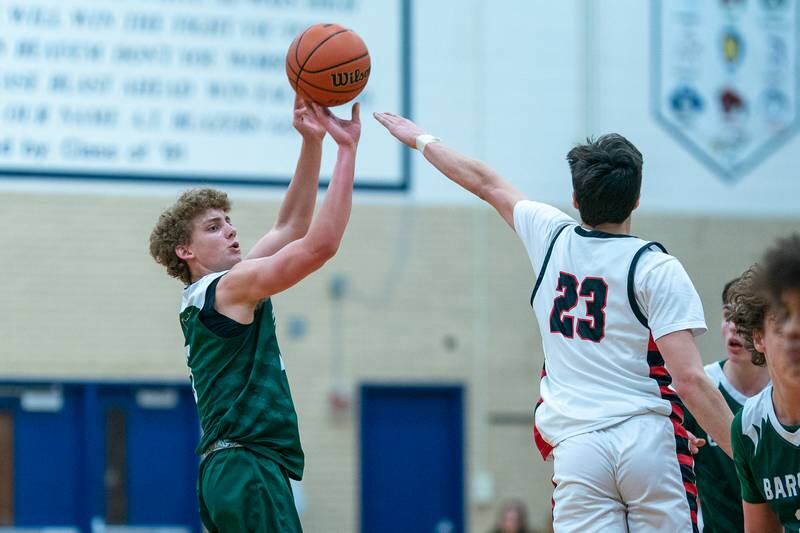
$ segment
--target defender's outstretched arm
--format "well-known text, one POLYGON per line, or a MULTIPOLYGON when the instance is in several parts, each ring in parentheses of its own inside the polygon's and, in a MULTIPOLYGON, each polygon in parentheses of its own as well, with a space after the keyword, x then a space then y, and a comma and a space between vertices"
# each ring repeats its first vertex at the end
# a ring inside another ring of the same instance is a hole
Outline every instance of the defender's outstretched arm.
MULTIPOLYGON (((512 229, 514 229, 513 210, 516 203, 524 198, 523 194, 484 163, 468 157, 438 141, 428 144, 422 152, 426 159, 448 178, 493 206, 512 229)), ((412 148, 416 148, 417 138, 426 132, 413 122, 403 117, 390 113, 374 113, 375 119, 385 127, 397 139, 412 148)))

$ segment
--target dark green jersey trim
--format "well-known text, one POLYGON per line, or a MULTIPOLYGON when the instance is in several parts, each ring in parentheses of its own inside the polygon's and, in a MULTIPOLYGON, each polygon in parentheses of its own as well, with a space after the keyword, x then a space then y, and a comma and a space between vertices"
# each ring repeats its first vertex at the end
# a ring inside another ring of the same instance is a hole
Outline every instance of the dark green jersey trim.
POLYGON ((549 245, 547 252, 545 256, 530 298, 530 305, 533 306, 533 301, 536 293, 543 279, 545 271, 550 259, 556 240, 565 228, 566 228, 571 224, 565 224, 556 230, 555 234, 549 245))
POLYGON ((639 260, 644 253, 646 251, 652 246, 658 247, 664 254, 668 253, 664 246, 657 242, 651 241, 641 247, 634 256, 629 269, 627 280, 627 292, 630 306, 634 314, 643 326, 649 329, 649 324, 647 318, 645 317, 635 299, 634 284, 635 269, 639 260))
POLYGON ((210 331, 220 337, 227 338, 232 338, 243 334, 251 324, 243 324, 238 322, 233 319, 218 312, 215 308, 216 291, 217 285, 222 277, 222 275, 211 282, 207 288, 203 307, 199 314, 200 322, 210 331))
POLYGON ((596 238, 636 238, 635 236, 624 234, 614 234, 601 231, 597 230, 588 230, 580 226, 576 226, 575 233, 583 237, 596 238))

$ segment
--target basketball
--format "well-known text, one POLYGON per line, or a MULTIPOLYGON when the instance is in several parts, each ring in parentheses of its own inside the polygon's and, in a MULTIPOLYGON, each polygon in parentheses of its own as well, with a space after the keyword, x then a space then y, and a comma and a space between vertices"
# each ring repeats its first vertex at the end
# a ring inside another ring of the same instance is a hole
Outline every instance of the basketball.
POLYGON ((368 50, 363 40, 354 32, 337 24, 317 24, 306 29, 297 36, 289 47, 286 58, 286 72, 292 88, 300 94, 325 107, 337 106, 351 101, 363 90, 367 83, 371 68, 371 62, 368 50))

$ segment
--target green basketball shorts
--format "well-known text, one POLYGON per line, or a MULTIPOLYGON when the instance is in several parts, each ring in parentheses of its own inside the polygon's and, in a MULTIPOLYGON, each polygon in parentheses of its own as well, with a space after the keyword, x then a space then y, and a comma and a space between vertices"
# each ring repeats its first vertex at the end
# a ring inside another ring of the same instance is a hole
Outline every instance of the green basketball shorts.
POLYGON ((215 451, 201 462, 198 481, 198 495, 201 519, 209 533, 301 533, 302 529, 296 509, 288 476, 280 465, 246 448, 238 447, 215 451))

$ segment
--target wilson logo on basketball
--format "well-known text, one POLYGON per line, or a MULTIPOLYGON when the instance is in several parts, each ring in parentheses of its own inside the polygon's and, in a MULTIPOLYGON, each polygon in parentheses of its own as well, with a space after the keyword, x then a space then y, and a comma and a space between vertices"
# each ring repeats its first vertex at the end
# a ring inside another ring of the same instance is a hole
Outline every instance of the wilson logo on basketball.
POLYGON ((340 72, 332 73, 331 76, 332 82, 334 87, 341 87, 354 84, 362 81, 368 77, 371 69, 369 68, 363 71, 358 68, 350 72, 340 72))

